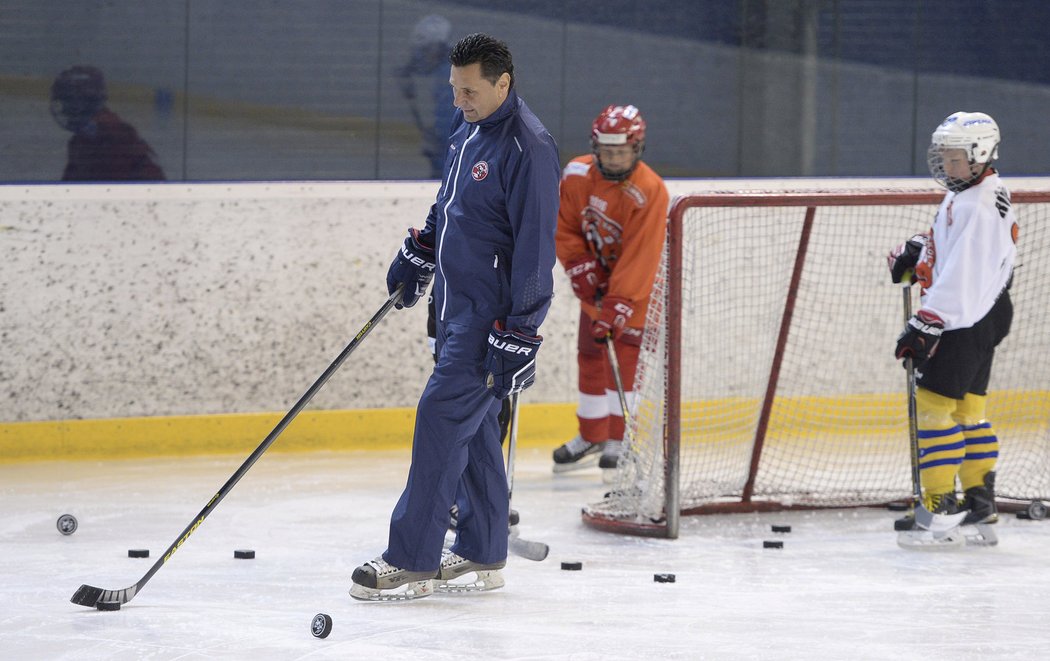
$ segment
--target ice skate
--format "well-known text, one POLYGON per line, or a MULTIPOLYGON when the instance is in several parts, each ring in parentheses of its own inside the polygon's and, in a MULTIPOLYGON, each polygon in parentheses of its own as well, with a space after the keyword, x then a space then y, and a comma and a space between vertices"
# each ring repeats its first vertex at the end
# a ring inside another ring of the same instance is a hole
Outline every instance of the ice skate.
POLYGON ((349 592, 351 597, 364 601, 396 601, 416 599, 431 595, 434 590, 434 580, 438 573, 433 571, 418 572, 408 571, 389 564, 381 556, 355 569, 352 575, 353 584, 349 592))
MULTIPOLYGON (((934 494, 927 494, 924 498, 926 507, 931 513, 938 514, 954 514, 959 512, 960 508, 955 493, 934 494)), ((920 529, 915 522, 914 511, 894 521, 894 530, 900 532, 920 529)))
POLYGON ((553 451, 553 472, 558 473, 565 472, 579 469, 594 465, 603 449, 604 443, 591 443, 585 440, 578 434, 572 439, 553 451))
POLYGON ((615 470, 618 466, 622 452, 623 440, 609 440, 604 445, 599 461, 599 468, 606 470, 615 470))
POLYGON ((909 550, 932 551, 954 550, 972 546, 979 547, 989 547, 998 545, 998 538, 991 525, 983 523, 978 523, 958 526, 949 530, 941 532, 930 531, 919 528, 898 532, 898 546, 909 550))
POLYGON ((994 490, 995 472, 990 470, 984 477, 984 486, 971 487, 965 491, 962 509, 969 510, 962 524, 995 524, 998 520, 998 516, 994 490))
MULTIPOLYGON (((895 522, 895 528, 898 532, 898 546, 910 550, 933 551, 951 550, 969 546, 995 546, 998 542, 997 536, 986 523, 962 524, 944 531, 936 531, 926 530, 916 525, 913 515, 901 518, 895 522)), ((924 498, 927 509, 934 514, 957 514, 960 510, 956 495, 952 493, 944 494, 927 494, 924 498)))
POLYGON ((504 586, 505 582, 500 571, 506 564, 505 560, 490 564, 480 564, 462 557, 452 551, 448 550, 443 553, 439 572, 435 582, 435 591, 446 593, 471 592, 495 590, 504 586))

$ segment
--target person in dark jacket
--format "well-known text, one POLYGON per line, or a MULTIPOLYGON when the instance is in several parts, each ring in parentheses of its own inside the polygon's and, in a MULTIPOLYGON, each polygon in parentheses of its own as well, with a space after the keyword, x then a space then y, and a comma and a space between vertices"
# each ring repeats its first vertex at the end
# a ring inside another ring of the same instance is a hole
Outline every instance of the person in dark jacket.
POLYGON ((165 180, 164 171, 155 163, 156 154, 131 125, 123 120, 106 106, 107 96, 105 81, 101 70, 90 66, 75 66, 61 72, 52 84, 50 98, 50 108, 53 117, 61 127, 73 133, 68 144, 68 159, 61 178, 65 181, 132 181, 165 180))
POLYGON ((512 57, 505 43, 483 34, 471 34, 454 45, 450 54, 450 78, 456 112, 445 158, 441 188, 422 229, 411 229, 388 271, 387 286, 391 294, 403 287, 396 306, 411 307, 424 294, 433 278, 438 360, 417 407, 412 457, 407 484, 392 514, 386 552, 353 571, 350 595, 356 599, 379 601, 425 597, 435 591, 463 592, 501 588, 508 547, 508 492, 498 420, 502 400, 531 386, 535 376, 535 359, 543 338, 538 333, 552 299, 560 171, 558 152, 553 138, 515 91, 512 57), (459 507, 455 541, 443 554, 443 545, 451 505, 459 507))

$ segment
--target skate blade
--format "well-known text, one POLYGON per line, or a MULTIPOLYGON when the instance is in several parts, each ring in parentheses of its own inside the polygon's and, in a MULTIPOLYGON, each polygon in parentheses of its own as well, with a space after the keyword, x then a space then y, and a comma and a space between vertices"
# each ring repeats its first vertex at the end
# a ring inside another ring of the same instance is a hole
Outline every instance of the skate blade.
POLYGON ((552 471, 557 474, 576 471, 597 465, 600 455, 599 453, 593 453, 582 458, 574 462, 561 464, 557 463, 553 464, 552 471))
POLYGON ((434 579, 429 579, 424 581, 410 582, 396 588, 384 590, 362 586, 354 583, 349 591, 350 597, 362 601, 380 602, 393 601, 406 601, 430 596, 434 591, 434 579))
POLYGON ((918 529, 898 532, 897 545, 908 550, 929 551, 947 551, 956 550, 971 546, 978 547, 989 547, 998 545, 998 538, 993 529, 987 524, 970 524, 942 532, 936 532, 918 529))
POLYGON ((929 530, 917 529, 898 532, 897 540, 898 546, 906 550, 921 551, 930 551, 934 552, 956 550, 966 546, 966 537, 957 528, 944 532, 934 532, 929 530))
POLYGON ((500 570, 469 572, 455 579, 447 581, 437 580, 435 591, 441 593, 459 593, 489 591, 501 588, 505 585, 505 581, 500 570), (474 574, 474 579, 464 583, 459 581, 474 574))
POLYGON ((966 535, 966 544, 969 546, 984 546, 989 547, 998 545, 998 538, 992 527, 987 523, 978 523, 972 525, 973 533, 968 530, 971 526, 963 526, 962 528, 966 535))

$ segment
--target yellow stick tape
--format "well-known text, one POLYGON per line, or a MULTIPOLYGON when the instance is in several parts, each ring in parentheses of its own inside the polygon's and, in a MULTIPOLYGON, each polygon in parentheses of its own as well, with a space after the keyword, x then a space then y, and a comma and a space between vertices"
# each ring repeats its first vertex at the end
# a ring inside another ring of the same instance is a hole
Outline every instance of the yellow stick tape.
MULTIPOLYGON (((249 413, 212 415, 0 423, 0 463, 57 460, 85 460, 229 453, 250 454, 275 427, 284 413, 249 413)), ((304 411, 289 425, 269 450, 283 452, 405 449, 410 448, 416 410, 406 408, 330 411, 304 411)), ((522 406, 518 443, 520 447, 556 447, 576 433, 575 404, 537 404, 522 406)))

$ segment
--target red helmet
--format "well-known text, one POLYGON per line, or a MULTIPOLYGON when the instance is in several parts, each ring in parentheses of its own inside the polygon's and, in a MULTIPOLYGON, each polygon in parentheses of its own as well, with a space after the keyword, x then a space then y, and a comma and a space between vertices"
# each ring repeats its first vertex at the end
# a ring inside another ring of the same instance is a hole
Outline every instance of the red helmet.
POLYGON ((638 109, 632 105, 609 105, 597 117, 592 124, 591 143, 599 169, 605 178, 618 181, 626 179, 634 169, 644 150, 646 123, 638 109), (603 168, 598 153, 599 146, 617 146, 620 145, 632 145, 635 151, 635 158, 630 167, 623 171, 611 172, 603 168))

